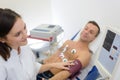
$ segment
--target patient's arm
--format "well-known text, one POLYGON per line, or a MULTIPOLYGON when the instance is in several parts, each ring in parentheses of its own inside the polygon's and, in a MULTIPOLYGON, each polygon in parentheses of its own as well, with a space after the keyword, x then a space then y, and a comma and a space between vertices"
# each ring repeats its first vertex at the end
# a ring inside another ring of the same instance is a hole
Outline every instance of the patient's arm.
POLYGON ((84 68, 89 64, 91 57, 92 54, 88 51, 83 51, 82 53, 84 54, 80 54, 77 59, 79 59, 80 60, 82 64, 82 68, 84 68))
POLYGON ((69 68, 69 70, 63 70, 54 75, 50 80, 57 80, 57 79, 61 80, 65 80, 69 77, 73 78, 82 68, 82 66, 81 62, 77 59, 76 58, 73 62, 74 65, 68 66, 69 68))
POLYGON ((76 59, 72 62, 75 64, 67 67, 69 67, 69 71, 65 70, 63 70, 60 72, 59 72, 53 76, 50 80, 57 80, 57 79, 61 80, 65 80, 69 77, 73 78, 82 68, 82 66, 81 62, 77 59, 76 59))
POLYGON ((68 79, 68 78, 71 74, 69 71, 65 70, 64 70, 60 72, 55 75, 51 78, 48 80, 64 80, 68 79))

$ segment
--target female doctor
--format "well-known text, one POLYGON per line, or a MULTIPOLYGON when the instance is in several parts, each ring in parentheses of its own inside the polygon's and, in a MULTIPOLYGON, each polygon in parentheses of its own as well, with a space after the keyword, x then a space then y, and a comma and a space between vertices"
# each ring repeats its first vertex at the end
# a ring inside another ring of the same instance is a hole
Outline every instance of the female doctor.
POLYGON ((14 11, 10 9, 4 9, 0 8, 0 80, 36 80, 36 75, 39 73, 43 72, 52 68, 56 68, 65 69, 69 70, 70 69, 64 66, 75 65, 73 64, 69 64, 72 62, 68 62, 54 63, 42 65, 36 62, 35 63, 35 59, 34 55, 31 50, 28 46, 24 46, 27 44, 27 33, 26 26, 22 19, 20 15, 14 11))

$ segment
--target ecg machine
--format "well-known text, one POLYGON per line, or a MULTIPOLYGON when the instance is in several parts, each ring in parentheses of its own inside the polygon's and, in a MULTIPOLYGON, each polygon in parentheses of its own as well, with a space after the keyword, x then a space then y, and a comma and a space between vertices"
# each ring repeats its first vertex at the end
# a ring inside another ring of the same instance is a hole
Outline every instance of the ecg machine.
POLYGON ((31 30, 30 31, 30 37, 39 39, 53 42, 56 41, 58 35, 62 33, 63 31, 62 27, 58 25, 42 24, 38 26, 31 30))

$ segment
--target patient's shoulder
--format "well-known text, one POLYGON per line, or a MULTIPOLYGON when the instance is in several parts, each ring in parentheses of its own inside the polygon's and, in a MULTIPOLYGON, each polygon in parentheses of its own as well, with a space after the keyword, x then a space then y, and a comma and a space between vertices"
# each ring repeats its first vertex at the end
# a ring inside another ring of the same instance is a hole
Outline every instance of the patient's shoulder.
POLYGON ((71 40, 67 40, 63 43, 62 48, 66 46, 67 44, 68 46, 72 44, 74 42, 71 40))
POLYGON ((73 42, 72 40, 67 40, 66 39, 65 44, 69 44, 73 42))

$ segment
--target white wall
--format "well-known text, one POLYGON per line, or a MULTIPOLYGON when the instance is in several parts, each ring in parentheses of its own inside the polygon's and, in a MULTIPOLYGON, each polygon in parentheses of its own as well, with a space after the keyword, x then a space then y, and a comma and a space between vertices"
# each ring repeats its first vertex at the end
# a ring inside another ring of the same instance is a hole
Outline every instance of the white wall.
POLYGON ((102 27, 103 27, 107 26, 112 25, 112 27, 120 27, 120 22, 119 24, 120 18, 120 12, 119 8, 120 10, 120 4, 119 6, 120 0, 52 0, 52 5, 53 19, 53 23, 55 24, 59 24, 64 27, 65 33, 65 38, 67 39, 74 35, 73 34, 86 24, 89 20, 94 20, 102 27))
POLYGON ((44 23, 50 23, 52 22, 51 17, 52 19, 51 10, 51 0, 0 0, 0 7, 3 8, 10 8, 21 14, 23 18, 26 23, 28 30, 32 29, 32 28, 44 23))

